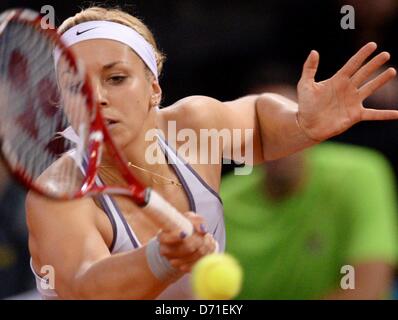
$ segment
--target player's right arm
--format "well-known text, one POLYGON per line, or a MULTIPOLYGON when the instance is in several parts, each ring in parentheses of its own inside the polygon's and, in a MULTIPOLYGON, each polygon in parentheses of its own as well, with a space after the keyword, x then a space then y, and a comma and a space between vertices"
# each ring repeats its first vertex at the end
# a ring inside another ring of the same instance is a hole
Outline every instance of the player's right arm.
MULTIPOLYGON (((98 225, 98 209, 90 198, 64 202, 54 201, 31 192, 26 200, 27 218, 30 235, 29 244, 34 266, 37 272, 45 265, 51 265, 55 271, 55 289, 60 299, 154 299, 173 281, 160 281, 154 276, 147 262, 145 246, 133 251, 111 255, 98 225)), ((179 266, 184 266, 199 258, 210 250, 210 245, 208 241, 204 241, 205 236, 196 232, 193 236, 183 239, 179 244, 182 251, 180 255, 174 259, 173 263, 179 266)), ((165 243, 161 243, 161 250, 170 250, 165 243)), ((176 246, 176 240, 172 245, 176 246)))

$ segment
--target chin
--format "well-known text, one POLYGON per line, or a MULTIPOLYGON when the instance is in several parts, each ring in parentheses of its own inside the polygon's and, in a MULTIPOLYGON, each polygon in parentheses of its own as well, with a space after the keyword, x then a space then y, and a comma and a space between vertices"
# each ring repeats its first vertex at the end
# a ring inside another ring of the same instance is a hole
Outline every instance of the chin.
POLYGON ((110 136, 113 142, 118 149, 123 149, 128 143, 129 138, 127 134, 121 130, 115 127, 111 129, 108 129, 110 136))
POLYGON ((126 125, 123 125, 119 123, 120 124, 114 125, 115 126, 109 128, 108 130, 113 141, 117 148, 123 149, 135 141, 140 138, 141 134, 142 129, 143 130, 142 126, 133 126, 129 127, 139 128, 139 130, 133 130, 129 129, 126 125))

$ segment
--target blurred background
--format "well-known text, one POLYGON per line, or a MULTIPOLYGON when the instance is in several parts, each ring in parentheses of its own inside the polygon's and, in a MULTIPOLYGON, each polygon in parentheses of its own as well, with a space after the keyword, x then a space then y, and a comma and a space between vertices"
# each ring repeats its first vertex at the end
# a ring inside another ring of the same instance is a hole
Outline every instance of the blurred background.
MULTIPOLYGON (((207 95, 222 100, 231 100, 246 94, 266 90, 282 92, 294 98, 294 88, 301 75, 302 66, 311 49, 318 50, 321 58, 317 79, 326 79, 335 73, 353 53, 370 40, 377 42, 380 50, 390 51, 392 57, 389 65, 397 67, 398 57, 398 46, 396 42, 398 31, 398 1, 394 0, 307 0, 303 1, 285 0, 211 1, 185 0, 99 1, 95 2, 81 1, 65 1, 1 0, 0 12, 13 7, 28 7, 39 11, 43 5, 52 5, 55 10, 57 24, 91 4, 118 6, 142 18, 154 33, 161 49, 165 52, 167 59, 161 81, 164 96, 163 105, 167 106, 184 97, 191 95, 207 95), (342 5, 352 5, 355 10, 355 30, 343 30, 340 23, 344 15, 340 12, 342 5)), ((0 164, 0 211, 0 298, 16 295, 32 288, 34 277, 30 275, 23 207, 24 190, 10 178, 0 164)), ((398 121, 383 122, 365 122, 355 126, 333 141, 366 147, 378 152, 388 161, 394 178, 398 177, 398 121)), ((396 80, 366 102, 369 107, 398 108, 398 83, 396 80)), ((224 174, 228 173, 232 167, 224 167, 224 174)))

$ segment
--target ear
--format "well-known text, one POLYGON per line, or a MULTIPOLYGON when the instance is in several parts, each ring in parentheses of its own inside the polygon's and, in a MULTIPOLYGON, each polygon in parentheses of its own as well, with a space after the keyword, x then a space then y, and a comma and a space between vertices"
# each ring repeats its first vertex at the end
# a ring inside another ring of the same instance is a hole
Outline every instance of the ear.
POLYGON ((161 103, 162 95, 162 90, 159 84, 158 80, 154 79, 153 81, 152 79, 152 86, 151 105, 153 106, 157 106, 161 103))

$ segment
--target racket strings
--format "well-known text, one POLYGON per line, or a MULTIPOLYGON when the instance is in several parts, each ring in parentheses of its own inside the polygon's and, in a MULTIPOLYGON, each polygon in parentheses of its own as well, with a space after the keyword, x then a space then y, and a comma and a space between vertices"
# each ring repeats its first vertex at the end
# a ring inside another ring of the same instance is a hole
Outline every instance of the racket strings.
MULTIPOLYGON (((13 169, 23 174, 26 179, 36 181, 50 166, 52 183, 54 193, 60 194, 71 195, 80 189, 81 174, 79 166, 82 162, 82 152, 86 138, 90 118, 87 107, 87 96, 83 93, 82 86, 84 82, 80 73, 71 64, 65 54, 61 54, 61 61, 63 76, 61 83, 66 83, 66 88, 59 84, 54 64, 53 53, 56 45, 54 41, 30 25, 10 22, 0 35, 0 132, 3 143, 2 147, 9 163, 13 169), (80 140, 78 144, 64 138, 59 134, 70 124, 80 136, 80 140), (76 149, 73 155, 73 162, 61 156, 72 149, 76 149)), ((43 188, 49 184, 44 181, 38 186, 43 188)))

